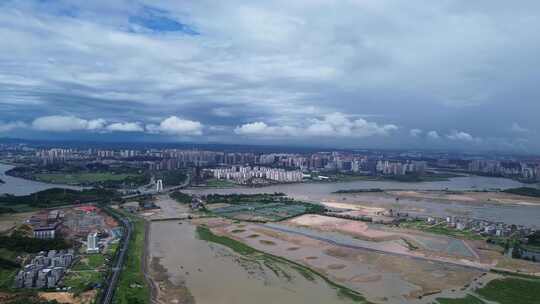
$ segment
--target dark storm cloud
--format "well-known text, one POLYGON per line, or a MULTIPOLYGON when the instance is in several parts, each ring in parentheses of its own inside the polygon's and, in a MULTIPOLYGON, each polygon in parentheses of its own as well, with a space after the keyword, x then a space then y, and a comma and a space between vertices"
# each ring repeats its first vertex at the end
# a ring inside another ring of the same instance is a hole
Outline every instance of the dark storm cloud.
POLYGON ((540 130, 540 94, 536 87, 540 80, 539 43, 536 32, 540 25, 540 3, 533 1, 514 3, 499 1, 389 1, 359 0, 337 1, 318 0, 253 2, 249 1, 8 1, 0 2, 0 35, 4 38, 0 50, 0 132, 39 134, 46 131, 35 127, 37 118, 52 127, 71 123, 76 132, 88 135, 127 136, 125 131, 165 138, 237 142, 310 143, 316 136, 330 145, 344 146, 417 147, 496 149, 540 150, 537 138, 540 130), (89 128, 101 121, 100 128, 89 128))

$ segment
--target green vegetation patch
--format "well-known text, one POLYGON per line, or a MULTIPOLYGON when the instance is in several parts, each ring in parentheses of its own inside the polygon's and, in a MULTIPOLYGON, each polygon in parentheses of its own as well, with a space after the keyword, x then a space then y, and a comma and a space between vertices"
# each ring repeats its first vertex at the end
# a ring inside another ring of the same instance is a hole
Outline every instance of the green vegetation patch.
POLYGON ((0 266, 0 290, 10 290, 13 286, 16 274, 17 274, 18 270, 18 268, 4 268, 0 266))
POLYGON ((175 186, 180 185, 186 181, 187 175, 185 171, 183 170, 167 170, 165 171, 161 171, 155 172, 153 173, 156 179, 156 180, 161 179, 163 182, 164 186, 175 186))
POLYGON ((291 277, 278 265, 283 265, 295 270, 303 277, 310 281, 314 281, 318 277, 337 290, 338 296, 350 299, 356 302, 369 304, 369 302, 359 293, 344 286, 335 283, 323 275, 298 263, 288 260, 284 258, 259 251, 243 243, 225 236, 221 236, 214 234, 207 226, 197 226, 196 231, 197 237, 202 240, 222 245, 245 257, 250 257, 260 261, 270 269, 278 276, 291 277))
POLYGON ((350 181, 386 181, 409 182, 423 182, 442 181, 446 181, 452 178, 464 176, 462 175, 450 173, 439 173, 427 172, 424 174, 411 174, 391 176, 381 176, 363 175, 340 173, 336 173, 329 176, 330 177, 329 181, 347 182, 350 181))
POLYGON ((518 188, 514 188, 503 190, 502 192, 519 195, 533 197, 540 197, 540 189, 528 187, 520 187, 518 188))
POLYGON ((436 225, 427 224, 426 222, 419 220, 420 221, 405 222, 399 223, 401 228, 413 229, 431 233, 436 234, 465 239, 474 240, 483 240, 483 237, 471 231, 467 230, 460 230, 443 226, 444 222, 436 225))
POLYGON ((142 266, 142 262, 144 257, 145 225, 142 219, 122 213, 125 216, 130 218, 133 223, 134 228, 129 245, 126 261, 119 279, 118 286, 115 292, 114 303, 117 304, 138 304, 149 303, 150 299, 150 292, 145 280, 142 266))
POLYGON ((237 186, 234 182, 228 180, 218 179, 208 179, 206 182, 206 187, 217 188, 229 188, 237 186))
POLYGON ((132 174, 115 174, 108 172, 99 172, 97 173, 92 172, 88 173, 75 173, 71 174, 59 173, 47 173, 35 174, 36 180, 51 183, 55 183, 77 185, 81 184, 98 183, 109 181, 122 181, 128 178, 137 176, 132 174))
POLYGON ((98 284, 102 283, 105 277, 104 273, 94 269, 94 270, 91 269, 87 270, 72 270, 65 276, 64 281, 65 286, 71 287, 71 291, 76 295, 86 291, 94 288, 98 284))
POLYGON ((69 189, 54 188, 34 193, 29 195, 17 196, 7 194, 7 195, 0 196, 0 207, 16 208, 13 206, 25 211, 34 209, 55 207, 74 204, 75 203, 100 202, 107 202, 114 198, 118 198, 119 194, 115 191, 103 189, 87 189, 79 191, 69 189))
POLYGON ((176 191, 170 194, 171 199, 172 198, 175 199, 178 203, 185 204, 190 204, 192 201, 192 196, 188 194, 178 191, 176 191))
POLYGON ((58 238, 54 239, 39 239, 17 236, 0 236, 0 247, 8 250, 16 252, 35 253, 42 251, 49 250, 61 250, 71 248, 71 244, 63 239, 58 238))
POLYGON ((13 288, 14 279, 20 267, 19 263, 16 262, 17 252, 9 250, 4 248, 0 248, 0 290, 4 290, 8 291, 13 288))
POLYGON ((272 194, 241 194, 219 195, 215 194, 206 196, 205 200, 209 204, 226 204, 230 206, 213 209, 211 212, 219 216, 235 219, 239 219, 251 221, 278 221, 308 213, 315 213, 319 214, 324 212, 324 206, 297 201, 287 197, 282 193, 276 193, 272 194))
POLYGON ((485 304, 485 302, 478 298, 472 295, 468 295, 464 298, 459 298, 455 299, 449 298, 437 298, 436 301, 440 304, 485 304))
POLYGON ((16 167, 7 171, 6 174, 22 178, 35 180, 50 183, 89 186, 99 186, 109 188, 117 188, 123 185, 135 186, 146 184, 150 181, 150 175, 140 169, 127 166, 123 166, 98 164, 76 165, 62 164, 54 164, 43 166, 30 166, 16 167))
POLYGON ((532 304, 539 303, 540 295, 540 279, 525 279, 513 277, 508 277, 503 279, 498 279, 491 281, 484 287, 476 291, 481 296, 487 300, 497 302, 501 304, 532 304))

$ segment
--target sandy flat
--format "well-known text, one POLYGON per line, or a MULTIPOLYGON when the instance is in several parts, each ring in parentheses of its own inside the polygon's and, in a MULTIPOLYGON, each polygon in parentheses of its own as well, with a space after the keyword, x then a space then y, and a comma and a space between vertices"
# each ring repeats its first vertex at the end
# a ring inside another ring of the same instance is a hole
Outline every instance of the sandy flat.
MULTIPOLYGON (((473 270, 430 262, 354 249, 333 245, 306 237, 262 228, 256 225, 247 225, 243 233, 230 233, 236 228, 232 225, 212 229, 219 234, 224 234, 241 241, 257 249, 292 260, 302 263, 327 275, 335 281, 354 289, 360 292, 370 300, 378 302, 383 298, 387 298, 386 303, 430 303, 425 301, 416 302, 411 300, 435 290, 459 289, 470 282, 481 273, 473 270), (265 235, 265 239, 273 241, 275 246, 266 246, 247 236, 255 233, 265 235)), ((325 223, 325 219, 304 217, 302 223, 325 223)), ((398 248, 390 248, 397 251, 402 250, 398 248)))
POLYGON ((349 203, 327 202, 322 202, 322 204, 328 207, 340 209, 347 209, 366 212, 364 213, 369 214, 375 214, 386 211, 386 209, 385 208, 366 206, 357 204, 349 203))
POLYGON ((287 223, 294 225, 308 227, 324 231, 333 231, 356 235, 371 239, 379 239, 390 238, 394 236, 394 234, 378 230, 370 229, 367 223, 363 222, 339 218, 317 215, 308 214, 288 220, 287 223))

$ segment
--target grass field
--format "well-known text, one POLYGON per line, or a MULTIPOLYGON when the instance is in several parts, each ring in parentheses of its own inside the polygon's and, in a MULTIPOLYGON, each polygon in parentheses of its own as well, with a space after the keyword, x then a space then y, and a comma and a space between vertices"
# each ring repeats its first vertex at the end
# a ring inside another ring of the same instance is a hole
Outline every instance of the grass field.
POLYGON ((108 267, 106 258, 113 258, 114 252, 109 252, 105 254, 100 254, 82 255, 79 260, 71 269, 66 276, 64 280, 65 285, 71 287, 73 293, 78 294, 92 288, 94 285, 102 283, 106 276, 108 267))
POLYGON ((150 299, 150 291, 145 281, 142 266, 142 260, 144 256, 144 250, 145 226, 143 220, 123 213, 123 215, 128 217, 133 221, 134 229, 128 251, 126 262, 125 264, 119 280, 118 286, 115 292, 114 303, 117 304, 138 304, 149 303, 150 299))
POLYGON ((485 304, 485 302, 478 298, 472 295, 468 295, 464 298, 459 299, 441 298, 437 298, 436 301, 440 304, 485 304))
POLYGON ((531 304, 540 303, 540 279, 525 279, 510 277, 502 279, 498 279, 490 282, 484 287, 476 291, 478 294, 487 300, 500 303, 498 304, 531 304))
POLYGON ((483 237, 474 233, 470 231, 464 230, 458 230, 453 228, 449 228, 443 225, 445 224, 430 225, 423 221, 416 221, 412 222, 406 222, 400 223, 400 227, 403 228, 413 229, 431 233, 436 234, 459 238, 463 239, 476 240, 483 240, 483 237))
POLYGON ((127 178, 137 176, 134 174, 123 174, 101 173, 74 173, 70 174, 58 173, 38 173, 40 174, 35 174, 35 178, 39 181, 50 183, 67 184, 75 185, 79 184, 92 183, 96 183, 108 181, 121 181, 127 178))
POLYGON ((489 303, 508 304, 535 304, 540 303, 540 279, 511 277, 507 277, 505 278, 497 279, 490 282, 483 287, 475 291, 475 295, 468 295, 464 298, 457 299, 437 298, 436 301, 440 304, 485 304, 489 303))
POLYGON ((65 286, 71 287, 71 292, 77 295, 87 290, 93 289, 94 285, 102 283, 104 278, 104 272, 93 269, 89 269, 85 270, 75 270, 71 271, 65 276, 64 281, 65 286))
POLYGON ((220 208, 212 210, 212 212, 220 216, 235 219, 263 221, 279 221, 288 218, 306 213, 308 208, 305 204, 297 203, 278 203, 248 203, 220 208))
POLYGON ((232 182, 227 180, 214 179, 210 179, 206 181, 207 187, 218 188, 228 188, 237 186, 236 184, 232 182))
MULTIPOLYGON (((8 267, 0 267, 0 290, 9 290, 13 287, 14 281, 15 276, 19 269, 8 267)), ((11 261, 14 261, 17 255, 15 252, 2 248, 0 248, 0 258, 11 261)))

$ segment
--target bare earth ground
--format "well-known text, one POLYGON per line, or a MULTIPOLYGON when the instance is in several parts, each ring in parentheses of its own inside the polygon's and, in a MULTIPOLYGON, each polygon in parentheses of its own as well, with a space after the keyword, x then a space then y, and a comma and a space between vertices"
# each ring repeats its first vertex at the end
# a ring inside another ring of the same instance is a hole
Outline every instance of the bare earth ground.
POLYGON ((356 204, 345 203, 341 202, 322 202, 322 204, 328 207, 342 209, 349 209, 362 212, 362 214, 367 215, 375 215, 382 212, 387 211, 385 210, 387 209, 378 207, 364 206, 356 204))
POLYGON ((376 242, 385 242, 395 240, 404 240, 412 246, 416 247, 415 251, 430 256, 452 258, 456 259, 465 258, 476 261, 479 257, 475 250, 464 241, 444 236, 434 235, 413 230, 407 230, 384 226, 382 227, 358 221, 318 215, 304 215, 284 222, 285 224, 293 226, 306 227, 320 231, 326 231, 337 232, 352 236, 358 239, 376 242))
POLYGON ((37 213, 35 212, 26 212, 24 213, 17 213, 0 215, 0 233, 2 233, 8 231, 13 228, 22 223, 33 215, 37 213))
POLYGON ((317 229, 323 231, 334 231, 357 236, 363 239, 379 241, 395 239, 399 239, 395 234, 379 230, 371 229, 369 228, 367 223, 363 222, 338 218, 309 214, 307 215, 303 215, 286 221, 285 223, 297 226, 302 226, 317 229))
POLYGON ((97 292, 96 290, 90 290, 92 291, 85 292, 76 297, 72 294, 67 292, 42 292, 38 293, 39 297, 45 300, 50 301, 55 300, 60 303, 79 304, 92 304, 97 292))

